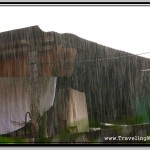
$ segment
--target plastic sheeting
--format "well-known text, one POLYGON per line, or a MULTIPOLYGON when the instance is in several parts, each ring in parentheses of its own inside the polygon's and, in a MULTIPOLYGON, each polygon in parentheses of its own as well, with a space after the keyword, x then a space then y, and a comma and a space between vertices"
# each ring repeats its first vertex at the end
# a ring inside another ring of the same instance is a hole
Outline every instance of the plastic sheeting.
MULTIPOLYGON (((0 134, 6 134, 12 132, 21 128, 25 125, 25 113, 30 112, 30 108, 29 89, 29 79, 27 78, 19 77, 21 78, 15 77, 1 77, 0 80, 0 134)), ((41 77, 39 78, 39 82, 40 88, 39 86, 40 98, 40 114, 42 117, 43 112, 47 111, 53 104, 55 95, 56 84, 57 78, 55 77, 41 77)), ((31 120, 28 116, 27 121, 31 120)))

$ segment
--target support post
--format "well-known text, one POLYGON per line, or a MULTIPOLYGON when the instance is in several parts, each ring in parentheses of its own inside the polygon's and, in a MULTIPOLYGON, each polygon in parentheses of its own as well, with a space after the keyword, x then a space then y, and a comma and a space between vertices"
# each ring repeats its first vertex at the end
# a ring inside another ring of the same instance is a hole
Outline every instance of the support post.
POLYGON ((36 50, 32 51, 30 51, 29 56, 29 74, 30 90, 30 99, 31 113, 32 129, 32 135, 36 143, 39 139, 40 117, 40 111, 39 106, 40 108, 39 93, 38 76, 38 51, 36 50))

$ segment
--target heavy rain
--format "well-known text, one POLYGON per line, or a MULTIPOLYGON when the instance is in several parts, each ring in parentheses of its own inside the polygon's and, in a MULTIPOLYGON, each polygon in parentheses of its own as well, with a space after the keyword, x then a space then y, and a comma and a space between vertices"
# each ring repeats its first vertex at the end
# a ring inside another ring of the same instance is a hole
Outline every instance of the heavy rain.
POLYGON ((122 136, 134 137, 139 135, 145 137, 149 131, 149 103, 148 99, 149 93, 149 76, 150 60, 143 57, 118 50, 92 42, 72 34, 60 34, 56 32, 44 32, 37 26, 30 27, 4 32, 0 34, 0 63, 1 67, 0 74, 1 78, 0 81, 1 113, 0 133, 5 137, 21 138, 28 142, 71 143, 89 143, 94 142, 98 143, 109 142, 117 142, 117 140, 105 140, 105 137, 122 136))
POLYGON ((116 49, 106 45, 92 41, 73 33, 60 33, 56 31, 44 31, 37 25, 0 32, 0 99, 1 103, 0 108, 0 143, 30 143, 35 144, 40 143, 47 144, 93 144, 122 143, 148 143, 150 140, 150 104, 149 99, 150 93, 149 89, 150 81, 150 59, 143 57, 144 52, 135 54, 116 49))

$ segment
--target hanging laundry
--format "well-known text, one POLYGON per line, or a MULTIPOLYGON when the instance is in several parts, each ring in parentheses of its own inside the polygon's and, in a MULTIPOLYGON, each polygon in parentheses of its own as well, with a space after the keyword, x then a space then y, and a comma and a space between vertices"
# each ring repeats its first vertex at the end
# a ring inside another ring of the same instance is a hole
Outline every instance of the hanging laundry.
POLYGON ((72 89, 70 89, 69 92, 69 108, 67 124, 69 126, 76 126, 78 132, 88 132, 89 130, 89 126, 88 115, 86 99, 85 94, 86 93, 82 92, 72 89))
MULTIPOLYGON (((30 108, 29 89, 29 79, 24 77, 0 77, 0 104, 1 102, 0 109, 0 134, 6 134, 12 132, 21 128, 25 125, 25 113, 30 112, 30 108)), ((42 78, 39 78, 40 90, 39 88, 40 98, 39 96, 40 102, 40 115, 42 116, 44 112, 48 110, 52 106, 54 101, 56 84, 57 78, 55 77, 46 77, 42 78)), ((30 119, 28 116, 27 121, 27 123, 30 119)))

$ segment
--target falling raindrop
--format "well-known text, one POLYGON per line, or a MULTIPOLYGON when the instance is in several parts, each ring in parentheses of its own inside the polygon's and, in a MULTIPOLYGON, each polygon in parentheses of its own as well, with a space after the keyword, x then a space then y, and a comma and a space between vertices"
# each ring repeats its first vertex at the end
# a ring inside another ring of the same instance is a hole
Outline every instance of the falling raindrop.
POLYGON ((118 50, 83 39, 73 34, 68 33, 60 34, 56 32, 44 32, 36 26, 26 28, 0 33, 0 97, 1 101, 0 116, 0 134, 10 136, 10 133, 17 133, 17 136, 25 137, 21 130, 31 123, 30 131, 28 128, 28 136, 37 140, 42 137, 48 139, 52 138, 52 142, 89 142, 92 136, 93 131, 96 137, 101 143, 104 136, 116 135, 116 130, 114 131, 114 126, 119 127, 118 132, 123 135, 137 135, 134 131, 138 129, 139 133, 143 135, 148 132, 146 127, 141 126, 150 122, 149 111, 150 106, 149 101, 149 78, 150 60, 139 55, 135 55, 119 50, 118 50), (113 126, 108 127, 108 124, 113 124, 113 126), (25 114, 29 114, 25 120, 25 114), (97 131, 99 134, 97 138, 97 131), (126 126, 130 127, 124 128, 126 126))

